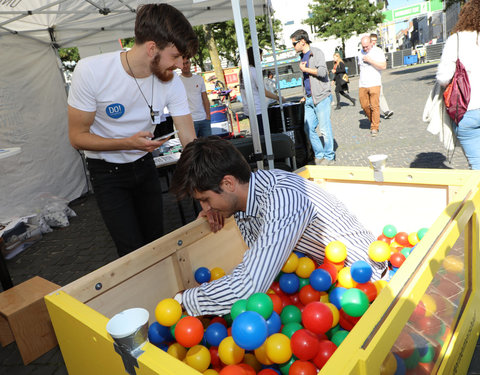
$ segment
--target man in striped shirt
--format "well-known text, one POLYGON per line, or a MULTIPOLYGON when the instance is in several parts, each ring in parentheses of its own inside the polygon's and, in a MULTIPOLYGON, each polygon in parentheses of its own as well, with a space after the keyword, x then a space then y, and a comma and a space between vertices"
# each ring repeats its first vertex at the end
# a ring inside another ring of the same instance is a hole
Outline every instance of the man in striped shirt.
POLYGON ((239 151, 230 143, 217 137, 197 139, 187 145, 177 165, 172 181, 172 190, 179 198, 190 196, 198 199, 204 212, 216 211, 226 218, 233 215, 245 242, 249 248, 245 253, 242 262, 229 274, 219 279, 185 291, 177 296, 189 315, 221 315, 229 313, 233 303, 240 299, 244 299, 257 292, 266 292, 293 250, 303 253, 318 262, 323 264, 325 245, 337 239, 346 245, 348 254, 344 265, 349 266, 357 260, 365 260, 371 264, 374 280, 381 278, 387 271, 387 263, 373 262, 368 256, 368 245, 376 239, 338 199, 315 183, 293 173, 277 170, 251 172, 249 165, 239 151))

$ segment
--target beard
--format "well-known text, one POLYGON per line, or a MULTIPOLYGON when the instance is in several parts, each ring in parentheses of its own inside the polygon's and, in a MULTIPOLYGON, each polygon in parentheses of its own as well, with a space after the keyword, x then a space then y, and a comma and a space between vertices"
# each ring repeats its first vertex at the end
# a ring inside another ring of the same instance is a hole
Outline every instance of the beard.
POLYGON ((160 80, 164 82, 167 82, 173 79, 173 71, 177 68, 174 66, 170 67, 166 69, 161 69, 159 66, 160 59, 160 55, 161 54, 157 53, 152 61, 150 65, 151 72, 160 80))

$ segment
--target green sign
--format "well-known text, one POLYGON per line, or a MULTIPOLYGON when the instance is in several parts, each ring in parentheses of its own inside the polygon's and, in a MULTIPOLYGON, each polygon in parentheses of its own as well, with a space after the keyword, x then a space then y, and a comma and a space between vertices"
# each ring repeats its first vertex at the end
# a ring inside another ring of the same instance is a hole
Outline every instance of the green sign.
POLYGON ((413 5, 383 12, 384 18, 384 22, 399 21, 397 20, 407 19, 434 11, 443 10, 443 4, 441 0, 430 0, 432 1, 427 1, 413 5))

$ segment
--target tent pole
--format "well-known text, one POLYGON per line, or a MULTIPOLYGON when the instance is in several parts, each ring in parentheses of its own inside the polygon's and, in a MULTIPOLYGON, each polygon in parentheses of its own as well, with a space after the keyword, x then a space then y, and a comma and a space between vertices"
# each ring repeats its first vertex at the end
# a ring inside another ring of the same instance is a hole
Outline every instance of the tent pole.
POLYGON ((264 94, 265 92, 262 68, 259 50, 259 46, 255 18, 255 13, 253 0, 246 0, 249 24, 253 50, 259 95, 263 125, 265 144, 269 170, 274 168, 274 157, 272 147, 269 120, 268 115, 266 98, 264 94))
POLYGON ((231 0, 234 21, 238 46, 239 50, 243 81, 245 88, 246 98, 242 98, 242 101, 247 101, 249 111, 248 115, 249 117, 254 149, 255 159, 258 169, 263 169, 263 156, 259 133, 254 100, 253 99, 253 91, 250 78, 249 65, 247 54, 245 38, 239 0, 231 0))

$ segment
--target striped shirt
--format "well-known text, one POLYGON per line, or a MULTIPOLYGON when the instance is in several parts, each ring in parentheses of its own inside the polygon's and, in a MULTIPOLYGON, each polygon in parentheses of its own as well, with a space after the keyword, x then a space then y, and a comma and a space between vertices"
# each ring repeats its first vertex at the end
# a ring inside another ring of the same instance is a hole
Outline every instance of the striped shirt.
POLYGON ((371 264, 373 272, 373 279, 379 279, 387 268, 387 262, 380 263, 374 262, 368 258, 368 247, 376 239, 338 199, 323 189, 316 183, 292 173, 279 170, 259 171, 251 174, 247 201, 246 212, 235 212, 235 219, 245 242, 249 248, 245 253, 242 262, 229 274, 219 279, 185 291, 183 295, 183 303, 189 315, 221 315, 229 313, 232 305, 238 300, 247 298, 254 293, 267 291, 293 250, 303 253, 320 263, 323 263, 325 246, 331 241, 338 240, 346 245, 348 255, 344 265, 349 266, 357 260, 365 260, 371 264))

